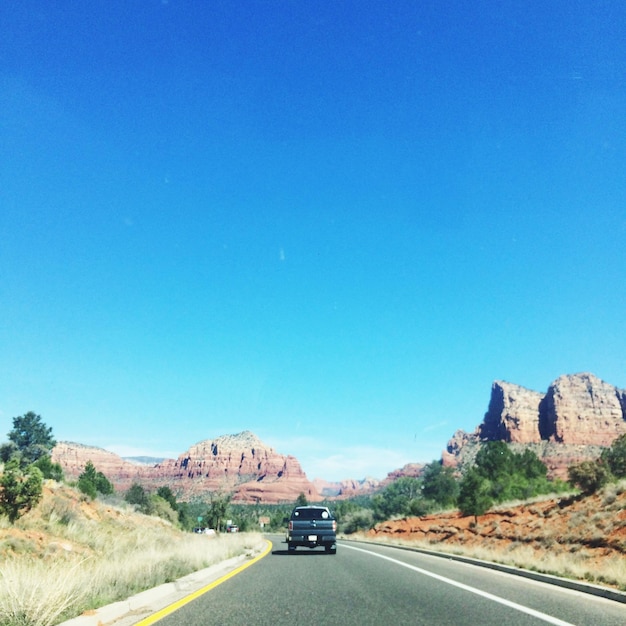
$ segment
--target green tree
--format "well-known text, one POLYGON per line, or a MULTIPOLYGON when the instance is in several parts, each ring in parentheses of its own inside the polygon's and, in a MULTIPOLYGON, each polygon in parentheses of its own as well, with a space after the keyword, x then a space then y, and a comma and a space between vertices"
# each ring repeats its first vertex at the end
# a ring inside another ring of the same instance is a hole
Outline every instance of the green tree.
POLYGON ((111 495, 114 491, 114 486, 103 473, 99 471, 96 477, 96 488, 101 494, 106 495, 111 495))
POLYGON ((84 494, 93 500, 97 497, 97 490, 93 481, 81 474, 77 482, 77 488, 84 494))
POLYGON ((568 468, 568 475, 569 481, 580 489, 583 494, 589 495, 597 491, 609 482, 610 478, 610 474, 604 464, 593 461, 583 461, 583 462, 573 465, 568 468))
POLYGON ((43 477, 41 471, 32 464, 25 471, 20 468, 18 459, 12 459, 5 464, 4 471, 0 478, 0 513, 7 515, 9 520, 12 524, 22 515, 34 507, 42 497, 43 483, 43 477))
POLYGON ((178 519, 181 526, 184 529, 190 530, 193 526, 195 520, 192 517, 190 510, 189 503, 185 502, 178 502, 177 505, 177 509, 178 519))
POLYGON ((513 467, 516 472, 521 474, 529 480, 537 480, 545 479, 547 472, 547 467, 532 450, 527 448, 521 453, 514 453, 512 456, 513 467))
POLYGON ((524 499, 540 493, 546 493, 553 490, 547 478, 547 469, 545 465, 532 450, 526 449, 521 453, 514 453, 506 443, 501 441, 491 441, 485 443, 477 453, 474 466, 479 475, 489 481, 490 487, 490 497, 495 503, 513 499, 524 499))
POLYGON ((513 463, 512 460, 512 453, 507 444, 501 441, 489 441, 482 445, 477 454, 475 460, 475 465, 480 475, 491 480, 504 475, 510 474, 513 463))
POLYGON ((133 483, 124 496, 125 501, 136 506, 143 513, 149 514, 150 508, 150 500, 143 486, 137 483, 133 483))
POLYGON ((218 531, 222 531, 222 527, 226 519, 230 504, 231 496, 223 493, 212 493, 210 499, 210 505, 208 510, 204 517, 209 527, 218 531))
POLYGON ((389 519, 394 516, 401 516, 414 515, 419 513, 413 512, 419 507, 419 502, 422 498, 421 481, 414 477, 405 476, 394 481, 385 488, 380 494, 376 494, 372 499, 374 515, 377 520, 389 519))
POLYGON ((458 502, 459 509, 463 515, 473 515, 476 523, 478 516, 484 514, 491 506, 493 502, 490 493, 490 481, 484 477, 476 467, 472 467, 467 472, 461 481, 458 502))
POLYGON ((157 495, 159 496, 168 502, 173 510, 176 511, 178 510, 178 504, 176 498, 174 494, 169 486, 162 486, 157 489, 157 495))
POLYGON ((45 425, 40 416, 31 411, 22 416, 13 417, 13 428, 8 434, 9 440, 15 444, 21 467, 25 467, 36 461, 42 456, 49 453, 56 444, 56 442, 52 435, 52 428, 45 425))
POLYGON ((49 455, 43 455, 33 465, 39 468, 42 473, 44 479, 51 479, 61 483, 64 478, 64 473, 61 465, 57 463, 53 463, 49 455))
POLYGON ((444 467, 440 461, 433 461, 425 466, 422 478, 422 493, 423 497, 434 502, 443 507, 453 506, 457 500, 459 492, 459 484, 454 475, 454 469, 450 467, 444 467))
POLYGON ((297 498, 295 504, 295 506, 306 506, 308 505, 308 501, 305 494, 301 491, 297 498))
POLYGON ((601 462, 605 464, 614 477, 619 479, 626 478, 626 434, 622 434, 614 441, 610 448, 603 451, 600 458, 601 462))
POLYGON ((4 463, 8 462, 11 458, 15 456, 18 450, 17 446, 12 442, 7 442, 0 445, 0 462, 4 463))
POLYGON ((113 493, 114 489, 112 484, 101 471, 97 471, 91 460, 88 460, 83 471, 79 477, 77 485, 78 489, 87 495, 92 499, 96 497, 98 492, 104 495, 109 495, 113 493))
POLYGON ((153 494, 149 496, 150 504, 150 514, 157 516, 168 521, 175 525, 178 521, 178 516, 176 511, 172 507, 170 503, 162 497, 157 494, 153 494))

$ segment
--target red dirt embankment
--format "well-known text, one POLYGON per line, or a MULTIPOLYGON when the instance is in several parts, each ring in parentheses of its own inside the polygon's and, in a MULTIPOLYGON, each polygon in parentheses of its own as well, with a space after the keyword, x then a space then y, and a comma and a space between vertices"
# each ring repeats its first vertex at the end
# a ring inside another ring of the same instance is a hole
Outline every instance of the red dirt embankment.
POLYGON ((475 520, 473 516, 463 517, 457 512, 447 512, 420 517, 399 519, 380 523, 367 534, 371 540, 398 540, 437 550, 464 554, 538 570, 615 585, 626 589, 626 485, 610 485, 602 494, 585 497, 561 497, 517 505, 498 507, 475 520))

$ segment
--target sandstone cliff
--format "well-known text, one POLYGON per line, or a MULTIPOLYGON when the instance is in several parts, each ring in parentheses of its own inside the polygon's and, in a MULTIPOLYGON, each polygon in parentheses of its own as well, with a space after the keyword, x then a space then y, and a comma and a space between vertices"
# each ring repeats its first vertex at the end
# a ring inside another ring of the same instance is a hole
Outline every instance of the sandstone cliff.
POLYGON ((489 406, 483 421, 473 433, 457 431, 448 444, 442 456, 443 464, 451 466, 462 466, 472 462, 480 442, 498 440, 510 443, 514 449, 530 448, 547 464, 551 476, 566 477, 568 466, 581 460, 594 459, 620 435, 626 432, 626 392, 601 380, 591 373, 561 376, 552 383, 544 395, 513 384, 500 381, 493 382, 489 406))
POLYGON ((626 392, 604 382, 591 374, 561 375, 550 387, 540 406, 540 428, 543 440, 550 440, 567 444, 581 444, 609 446, 615 438, 626 432, 626 411, 625 404, 626 392))
POLYGON ((140 465, 126 461, 117 455, 101 448, 70 442, 58 442, 52 451, 51 456, 53 462, 60 464, 64 471, 66 478, 70 480, 77 480, 84 469, 88 461, 91 461, 98 471, 102 472, 113 484, 117 490, 125 490, 135 481, 140 480, 143 469, 140 465))
POLYGON ((256 502, 273 503, 294 501, 303 492, 309 501, 322 500, 314 486, 307 478, 296 458, 279 454, 259 440, 253 433, 247 431, 236 435, 229 435, 197 443, 176 459, 167 459, 151 466, 143 466, 127 462, 116 455, 102 449, 65 442, 57 444, 52 453, 53 461, 61 464, 68 478, 76 479, 90 459, 98 471, 102 471, 118 490, 124 491, 135 481, 150 489, 168 485, 180 500, 206 496, 210 492, 220 491, 231 493, 235 502, 256 502))
POLYGON ((321 499, 314 486, 307 478, 296 458, 279 454, 266 445, 251 432, 246 431, 237 435, 228 435, 200 442, 193 446, 176 460, 167 460, 155 466, 152 474, 155 482, 165 482, 189 496, 198 496, 208 491, 222 490, 232 492, 234 501, 274 503, 284 501, 293 501, 303 492, 309 501, 317 501, 321 499))

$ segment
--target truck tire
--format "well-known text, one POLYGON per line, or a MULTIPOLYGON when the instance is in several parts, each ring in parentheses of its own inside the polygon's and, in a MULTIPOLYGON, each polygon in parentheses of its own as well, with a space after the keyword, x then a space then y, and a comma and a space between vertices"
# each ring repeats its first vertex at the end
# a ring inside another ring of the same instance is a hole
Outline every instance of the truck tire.
POLYGON ((288 552, 290 553, 294 553, 296 549, 296 546, 290 543, 288 543, 288 552))

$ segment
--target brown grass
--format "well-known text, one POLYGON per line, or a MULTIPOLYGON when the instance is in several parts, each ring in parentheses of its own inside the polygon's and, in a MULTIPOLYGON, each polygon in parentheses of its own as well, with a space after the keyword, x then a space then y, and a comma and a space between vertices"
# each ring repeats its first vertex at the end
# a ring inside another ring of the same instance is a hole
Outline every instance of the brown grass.
POLYGON ((87 610, 130 597, 135 593, 178 578, 237 555, 251 553, 262 541, 261 534, 245 533, 213 537, 182 532, 160 518, 142 515, 129 508, 106 505, 98 501, 90 502, 69 487, 48 482, 42 503, 12 526, 0 517, 0 626, 50 626, 87 610))

